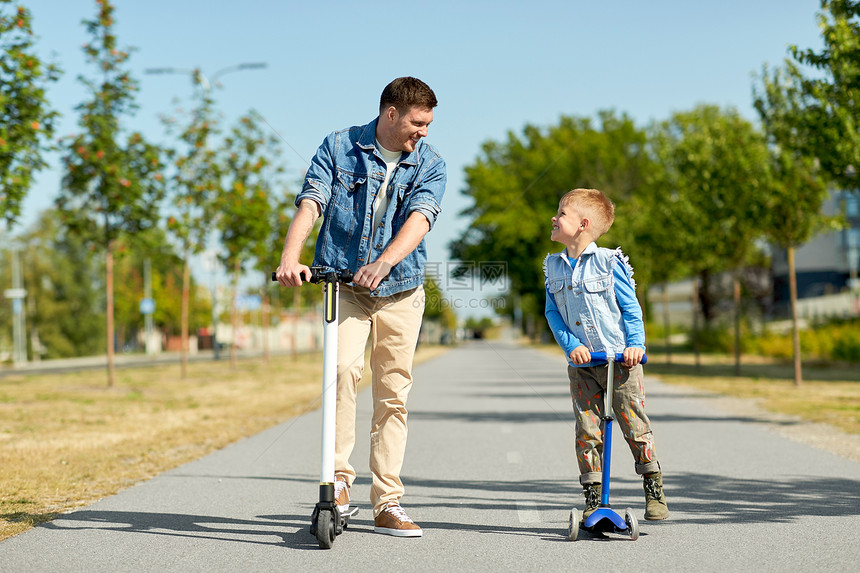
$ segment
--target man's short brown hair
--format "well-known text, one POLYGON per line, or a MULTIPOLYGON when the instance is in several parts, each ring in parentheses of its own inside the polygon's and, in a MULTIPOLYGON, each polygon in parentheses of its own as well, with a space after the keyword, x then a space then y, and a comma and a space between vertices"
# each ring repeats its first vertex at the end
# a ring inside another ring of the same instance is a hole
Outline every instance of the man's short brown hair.
POLYGON ((393 105, 400 114, 404 114, 412 107, 417 107, 425 109, 432 109, 437 106, 437 99, 431 88, 421 80, 413 77, 400 77, 389 83, 382 92, 380 100, 380 114, 393 105))

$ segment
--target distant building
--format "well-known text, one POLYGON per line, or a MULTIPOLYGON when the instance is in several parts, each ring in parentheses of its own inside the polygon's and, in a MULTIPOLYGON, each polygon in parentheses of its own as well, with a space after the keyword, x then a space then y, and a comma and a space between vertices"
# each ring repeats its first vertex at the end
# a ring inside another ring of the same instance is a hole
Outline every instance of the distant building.
MULTIPOLYGON (((843 294, 851 289, 852 285, 857 288, 858 267, 860 267, 860 193, 848 191, 835 191, 823 206, 824 213, 831 215, 843 213, 849 226, 842 230, 818 235, 809 242, 796 250, 795 255, 798 295, 798 300, 831 295, 843 294)), ((787 251, 783 249, 774 247, 772 253, 772 269, 775 311, 782 314, 786 312, 790 302, 787 251)))

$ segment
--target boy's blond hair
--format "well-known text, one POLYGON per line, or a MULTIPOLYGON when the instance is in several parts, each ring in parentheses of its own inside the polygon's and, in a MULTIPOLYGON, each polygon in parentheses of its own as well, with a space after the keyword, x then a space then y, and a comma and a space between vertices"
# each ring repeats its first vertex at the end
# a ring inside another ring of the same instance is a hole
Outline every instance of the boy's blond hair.
POLYGON ((614 221, 614 213, 615 205, 600 191, 596 189, 589 189, 580 188, 569 191, 561 198, 560 205, 569 206, 578 211, 580 215, 590 220, 593 238, 597 239, 608 231, 614 221))

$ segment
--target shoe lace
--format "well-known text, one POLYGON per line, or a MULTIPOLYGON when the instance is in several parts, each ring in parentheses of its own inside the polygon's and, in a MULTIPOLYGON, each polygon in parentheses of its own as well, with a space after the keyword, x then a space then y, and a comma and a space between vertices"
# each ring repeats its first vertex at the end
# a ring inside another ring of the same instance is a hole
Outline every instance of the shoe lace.
POLYGON ((600 501, 600 494, 596 488, 588 488, 586 491, 586 506, 589 508, 598 506, 600 501))
POLYGON ((347 488, 347 482, 343 480, 336 480, 334 489, 335 499, 339 497, 342 491, 347 488))
POLYGON ((662 489, 657 480, 645 477, 644 482, 644 488, 646 492, 646 495, 653 499, 660 500, 662 497, 662 489))
POLYGON ((402 522, 407 522, 414 523, 407 515, 404 509, 398 504, 392 504, 387 507, 384 511, 389 513, 402 522))

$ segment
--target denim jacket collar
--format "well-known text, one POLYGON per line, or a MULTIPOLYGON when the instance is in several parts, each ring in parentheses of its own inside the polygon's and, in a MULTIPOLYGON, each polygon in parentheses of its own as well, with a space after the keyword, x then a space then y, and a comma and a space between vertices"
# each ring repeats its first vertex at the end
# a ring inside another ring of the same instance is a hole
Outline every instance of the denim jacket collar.
MULTIPOLYGON (((586 255, 591 255, 597 252, 598 247, 597 247, 596 243, 592 241, 593 242, 589 243, 580 255, 580 259, 586 255)), ((560 256, 570 265, 570 259, 567 253, 566 247, 560 252, 560 256)))
MULTIPOLYGON (((379 116, 365 126, 363 131, 356 144, 365 151, 369 153, 379 153, 376 149, 376 132, 379 116)), ((418 145, 416 145, 416 149, 412 152, 405 156, 401 156, 400 163, 412 165, 416 165, 418 161, 418 145)))

